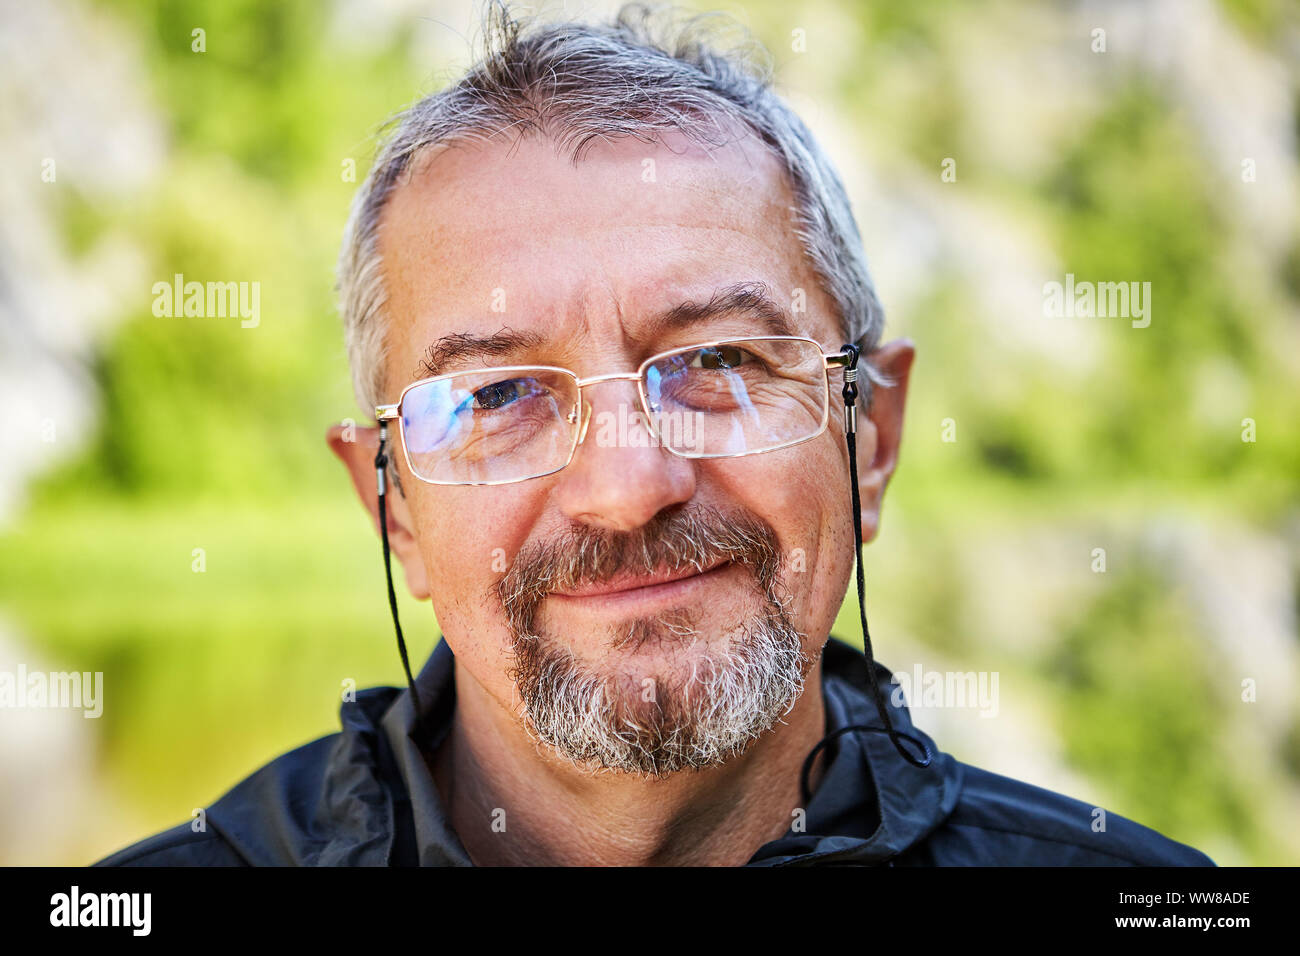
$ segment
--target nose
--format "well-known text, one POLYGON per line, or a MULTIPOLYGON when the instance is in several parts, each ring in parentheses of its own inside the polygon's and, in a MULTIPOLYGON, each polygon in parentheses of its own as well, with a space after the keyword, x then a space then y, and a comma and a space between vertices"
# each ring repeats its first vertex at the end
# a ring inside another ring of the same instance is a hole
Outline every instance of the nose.
POLYGON ((609 531, 631 531, 643 525, 665 508, 688 501, 695 492, 695 467, 693 462, 660 447, 647 426, 635 384, 628 381, 611 381, 584 388, 584 398, 591 403, 582 439, 569 465, 560 472, 556 491, 559 507, 572 519, 609 531))

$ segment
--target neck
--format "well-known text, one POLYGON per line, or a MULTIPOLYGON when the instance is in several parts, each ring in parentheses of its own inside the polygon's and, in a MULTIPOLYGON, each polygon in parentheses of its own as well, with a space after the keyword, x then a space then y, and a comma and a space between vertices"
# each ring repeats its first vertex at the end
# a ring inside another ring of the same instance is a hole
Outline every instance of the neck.
MULTIPOLYGON (((808 672, 807 689, 787 716, 742 753, 719 767, 648 779, 625 773, 581 771, 531 739, 513 716, 456 663, 457 699, 452 729, 437 752, 432 770, 451 823, 475 865, 744 865, 762 845, 785 835, 801 802, 799 777, 804 759, 826 732, 820 661, 808 672)), ((822 770, 820 754, 810 780, 815 789, 822 770)))

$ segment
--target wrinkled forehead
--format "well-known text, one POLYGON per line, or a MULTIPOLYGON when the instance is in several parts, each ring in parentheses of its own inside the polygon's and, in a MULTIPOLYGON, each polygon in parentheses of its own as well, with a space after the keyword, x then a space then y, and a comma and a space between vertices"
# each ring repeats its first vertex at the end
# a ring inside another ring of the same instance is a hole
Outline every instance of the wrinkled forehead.
MULTIPOLYGON (((541 330, 553 338, 598 351, 655 350, 656 317, 686 301, 698 303, 739 285, 761 286, 782 309, 811 281, 794 225, 794 201, 780 163, 770 150, 751 135, 708 150, 672 133, 653 144, 630 138, 595 143, 575 161, 568 150, 541 136, 443 146, 422 155, 390 197, 381 220, 379 245, 388 297, 389 347, 393 374, 404 376, 431 341, 449 335, 541 330)), ((726 334, 769 334, 773 324, 735 315, 726 334)), ((793 334, 809 334, 807 316, 793 316, 793 334)))

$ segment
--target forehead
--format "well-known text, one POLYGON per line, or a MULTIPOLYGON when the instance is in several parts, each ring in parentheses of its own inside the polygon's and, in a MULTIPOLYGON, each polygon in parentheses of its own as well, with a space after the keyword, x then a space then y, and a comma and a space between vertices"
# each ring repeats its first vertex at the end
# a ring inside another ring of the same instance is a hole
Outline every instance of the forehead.
POLYGON ((774 299, 788 306, 795 288, 805 288, 810 305, 816 294, 792 223, 793 199, 779 163, 769 150, 751 136, 708 152, 675 133, 651 144, 630 138, 597 143, 576 162, 549 140, 537 136, 436 148, 422 156, 385 205, 379 240, 388 300, 390 351, 401 362, 421 352, 439 335, 537 327, 596 344, 634 338, 638 321, 654 311, 708 298, 719 289, 745 282, 766 282, 774 299))

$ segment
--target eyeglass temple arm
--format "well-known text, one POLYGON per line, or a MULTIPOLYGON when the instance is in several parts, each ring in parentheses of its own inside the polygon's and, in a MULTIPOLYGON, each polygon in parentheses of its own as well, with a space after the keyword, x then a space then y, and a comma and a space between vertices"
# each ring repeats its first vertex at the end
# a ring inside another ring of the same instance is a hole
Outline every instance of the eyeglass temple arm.
MULTIPOLYGON (((856 401, 858 394, 858 362, 861 351, 860 346, 845 344, 840 352, 823 355, 827 370, 838 367, 844 368, 844 385, 843 394, 846 412, 844 426, 846 434, 856 431, 856 401)), ((870 411, 873 396, 872 382, 869 374, 863 376, 865 394, 864 399, 866 407, 870 411)))
MULTIPOLYGON (((857 365, 861 350, 859 346, 850 343, 842 346, 840 352, 824 356, 828 368, 838 366, 844 368, 844 374, 842 394, 845 409, 844 430, 851 446, 856 429, 856 400, 858 396, 857 380, 858 374, 857 365)), ((856 491, 856 470, 852 457, 850 462, 854 487, 856 491)))

